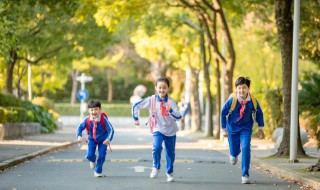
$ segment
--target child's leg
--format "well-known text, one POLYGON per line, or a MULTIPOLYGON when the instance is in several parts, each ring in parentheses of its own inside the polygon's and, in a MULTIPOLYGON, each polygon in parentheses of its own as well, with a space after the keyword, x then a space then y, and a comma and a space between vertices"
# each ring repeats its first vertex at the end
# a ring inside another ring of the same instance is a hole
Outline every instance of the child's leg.
POLYGON ((98 147, 98 151, 99 153, 97 162, 96 169, 95 168, 96 173, 102 173, 102 168, 103 164, 105 161, 106 154, 107 150, 107 145, 103 144, 104 143, 99 143, 98 147))
POLYGON ((86 157, 89 161, 94 162, 96 161, 96 157, 95 153, 97 144, 96 142, 92 140, 88 140, 88 148, 86 157))
POLYGON ((165 147, 165 152, 167 164, 166 169, 167 169, 167 173, 169 174, 173 173, 173 165, 175 158, 175 148, 176 140, 176 136, 172 136, 168 137, 166 136, 164 137, 165 147))
POLYGON ((162 144, 164 136, 164 135, 159 132, 154 132, 153 135, 153 167, 157 169, 158 171, 160 168, 161 155, 162 149, 162 144))
POLYGON ((228 134, 228 139, 229 145, 230 155, 234 157, 237 157, 240 153, 240 139, 239 134, 228 134))
POLYGON ((242 131, 241 132, 240 137, 242 153, 242 176, 248 175, 249 177, 249 170, 250 164, 251 152, 250 148, 251 144, 251 135, 252 131, 250 130, 244 130, 242 131))

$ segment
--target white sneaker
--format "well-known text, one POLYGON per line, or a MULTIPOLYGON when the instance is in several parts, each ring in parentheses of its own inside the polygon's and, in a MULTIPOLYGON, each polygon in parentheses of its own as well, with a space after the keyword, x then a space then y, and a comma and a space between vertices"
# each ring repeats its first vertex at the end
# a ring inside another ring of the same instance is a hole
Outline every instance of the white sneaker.
POLYGON ((160 170, 158 170, 155 168, 153 168, 150 175, 150 178, 157 178, 158 174, 159 174, 160 170))
POLYGON ((247 174, 244 176, 242 176, 242 183, 245 184, 249 184, 250 183, 249 176, 247 174))
POLYGON ((167 182, 171 182, 174 181, 174 177, 172 172, 171 174, 167 174, 167 182))
POLYGON ((230 162, 233 166, 234 165, 237 163, 238 159, 237 157, 234 157, 230 155, 230 162))
POLYGON ((95 162, 90 162, 90 168, 93 169, 95 168, 96 164, 95 162))
POLYGON ((102 173, 100 173, 94 172, 94 177, 103 177, 102 173))

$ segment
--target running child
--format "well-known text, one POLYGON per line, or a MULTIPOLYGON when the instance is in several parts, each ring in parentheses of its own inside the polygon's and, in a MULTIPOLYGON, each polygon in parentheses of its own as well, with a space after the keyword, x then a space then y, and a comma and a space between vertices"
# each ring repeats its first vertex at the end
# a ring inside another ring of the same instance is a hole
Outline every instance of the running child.
POLYGON ((245 77, 239 77, 235 83, 236 89, 236 93, 227 100, 222 109, 221 114, 221 125, 223 136, 228 137, 230 156, 230 162, 233 166, 237 163, 239 154, 242 150, 242 183, 246 184, 250 183, 249 176, 249 171, 251 154, 250 153, 251 142, 251 138, 254 121, 258 123, 259 130, 257 135, 261 138, 265 138, 264 137, 263 129, 264 123, 263 113, 258 102, 249 91, 251 82, 249 78, 245 77), (236 101, 234 100, 236 97, 236 101))
POLYGON ((148 109, 150 113, 151 117, 149 121, 150 129, 153 136, 153 168, 149 178, 156 178, 160 171, 160 165, 162 148, 162 144, 164 141, 165 150, 166 162, 166 169, 167 181, 170 182, 174 181, 173 168, 175 157, 176 133, 178 131, 178 127, 176 121, 182 119, 176 104, 173 99, 168 96, 168 92, 170 85, 168 78, 164 77, 161 77, 156 80, 155 86, 156 94, 146 98, 134 104, 132 108, 132 115, 136 125, 140 124, 138 116, 138 111, 142 109, 148 109))
POLYGON ((90 168, 94 170, 94 177, 103 177, 102 171, 102 167, 105 161, 107 150, 107 146, 111 147, 110 146, 114 134, 114 130, 106 115, 101 112, 101 103, 96 100, 91 100, 88 104, 88 111, 90 115, 84 119, 84 120, 79 126, 77 132, 77 137, 79 142, 82 142, 82 131, 86 129, 88 134, 88 147, 86 157, 90 162, 90 168), (98 146, 98 159, 95 153, 98 146))

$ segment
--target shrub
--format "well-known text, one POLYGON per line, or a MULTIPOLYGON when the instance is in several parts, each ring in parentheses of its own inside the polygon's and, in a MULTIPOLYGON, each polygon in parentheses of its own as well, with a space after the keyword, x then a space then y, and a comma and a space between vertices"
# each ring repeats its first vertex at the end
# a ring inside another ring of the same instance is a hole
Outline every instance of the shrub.
POLYGON ((27 117, 26 121, 29 122, 35 122, 35 117, 33 112, 31 111, 33 110, 27 110, 27 117))
POLYGON ((8 94, 1 94, 0 92, 0 106, 5 107, 10 107, 12 106, 21 107, 22 105, 21 101, 16 97, 14 95, 8 94))
POLYGON ((32 103, 36 105, 41 106, 46 110, 47 110, 47 111, 51 109, 53 110, 54 108, 54 102, 49 99, 45 97, 37 97, 33 99, 32 102, 32 103))
POLYGON ((7 118, 7 122, 12 122, 10 123, 19 122, 25 122, 27 117, 26 109, 22 107, 6 107, 5 112, 5 117, 7 118))
POLYGON ((33 104, 29 102, 25 102, 25 105, 28 110, 32 110, 32 111, 34 114, 34 121, 40 123, 42 127, 41 130, 42 133, 50 133, 54 132, 54 130, 58 128, 52 115, 43 108, 39 106, 33 104))
POLYGON ((4 123, 5 121, 5 109, 2 107, 0 107, 0 123, 4 123))

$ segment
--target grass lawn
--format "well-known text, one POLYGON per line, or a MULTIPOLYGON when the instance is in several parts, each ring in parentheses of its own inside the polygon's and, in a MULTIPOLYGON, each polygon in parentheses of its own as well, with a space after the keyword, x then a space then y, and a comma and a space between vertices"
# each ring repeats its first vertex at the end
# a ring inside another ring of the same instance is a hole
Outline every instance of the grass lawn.
MULTIPOLYGON (((130 104, 128 103, 102 103, 102 111, 106 113, 109 116, 126 116, 131 117, 131 110, 132 108, 130 104)), ((59 113, 59 115, 68 116, 76 116, 80 115, 80 103, 79 103, 72 105, 69 103, 55 103, 55 111, 59 113)), ((147 116, 149 115, 148 110, 144 109, 145 110, 141 110, 140 115, 141 116, 147 116)), ((87 114, 88 114, 88 112, 84 113, 87 114)))

